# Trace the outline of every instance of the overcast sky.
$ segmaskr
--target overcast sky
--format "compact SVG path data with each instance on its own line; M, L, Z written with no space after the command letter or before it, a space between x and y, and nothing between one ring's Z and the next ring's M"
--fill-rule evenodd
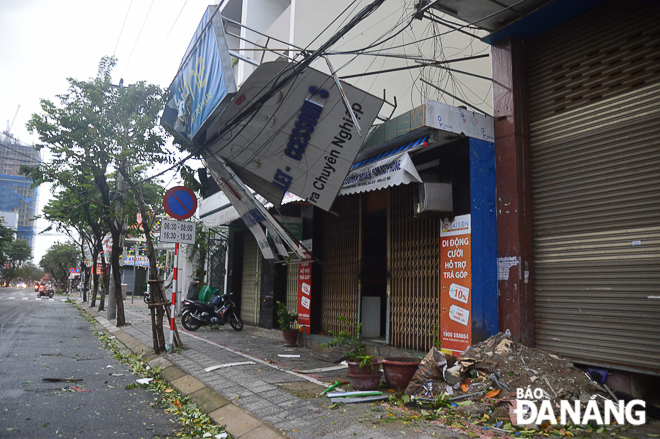
M56 100L56 95L66 92L68 77L84 80L95 76L101 56L114 54L119 60L113 74L114 83L123 77L125 85L141 80L167 87L173 79L184 52L207 6L218 2L211 0L117 0L110 2L88 0L0 0L0 130L4 131L20 107L11 131L19 140L31 144L39 140L24 127L32 114L40 111L39 100L43 98ZM45 235L36 235L34 250L34 259L37 264L45 252L55 241L67 239L52 232ZM41 186L40 191L39 210L48 201L50 193L47 187ZM37 224L37 232L49 225L41 219Z

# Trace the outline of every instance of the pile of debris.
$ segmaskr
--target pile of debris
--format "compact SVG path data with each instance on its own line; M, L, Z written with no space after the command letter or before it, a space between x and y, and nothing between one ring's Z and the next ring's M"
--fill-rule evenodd
M427 355L405 393L414 399L430 401L444 393L447 402L458 404L458 410L466 406L459 401L471 401L478 403L465 411L470 415L495 414L501 419L508 418L517 398L518 389L536 390L535 397L522 399L536 399L542 392L542 399L551 400L554 407L561 400L579 401L585 405L592 399L597 399L601 406L606 399L617 401L616 397L603 385L598 383L587 374L566 360L555 355L538 349L528 347L515 341L507 330L471 347L458 359L444 356L434 348Z

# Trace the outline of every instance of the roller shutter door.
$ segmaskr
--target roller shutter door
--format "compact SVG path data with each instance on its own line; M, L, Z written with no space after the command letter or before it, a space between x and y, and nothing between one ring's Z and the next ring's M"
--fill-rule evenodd
M560 353L576 361L633 370L660 372L660 25L660 8L653 3L613 1L527 43L527 51L533 215L536 343L538 347Z
M258 323L260 310L259 305L261 277L260 269L261 255L257 242L249 232L245 234L243 260L242 286L241 309L241 317L244 323L256 326Z

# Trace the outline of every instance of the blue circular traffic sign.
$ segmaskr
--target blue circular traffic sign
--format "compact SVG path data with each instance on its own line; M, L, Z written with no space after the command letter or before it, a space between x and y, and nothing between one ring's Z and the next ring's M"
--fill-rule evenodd
M179 220L184 220L193 216L197 208L197 198L192 190L184 186L178 186L168 190L165 195L163 201L163 205L166 212L172 218Z

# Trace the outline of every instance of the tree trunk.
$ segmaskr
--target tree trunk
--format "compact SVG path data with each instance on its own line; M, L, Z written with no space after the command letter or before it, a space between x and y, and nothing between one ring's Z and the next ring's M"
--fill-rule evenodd
M94 307L96 303L96 299L98 291L99 276L96 269L97 268L99 252L98 248L95 244L92 256L93 263L92 264L92 271L93 291L91 295L91 302L90 307Z
M168 302L163 285L158 274L157 264L155 251L151 234L151 225L149 221L151 217L145 205L140 192L133 181L127 175L124 167L120 166L119 170L125 180L129 185L136 199L142 218L142 224L148 251L151 295L149 300L151 301L150 308L151 308L153 345L155 353L158 354L165 351L165 338L163 328L163 317L166 311L170 316L169 310L165 304ZM179 348L183 347L178 333L175 326L175 343ZM161 303L161 305L154 306L155 303Z
M112 246L111 258L112 276L114 277L115 297L117 320L116 326L118 327L125 326L126 322L125 319L124 306L121 285L121 273L120 268L121 244L120 246L121 233L119 228L115 226L111 232L113 241Z
M108 269L107 264L105 260L105 254L102 254L101 258L102 260L103 285L102 287L100 300L99 301L99 306L98 310L99 312L104 310L105 300L106 295L109 287L109 280Z

